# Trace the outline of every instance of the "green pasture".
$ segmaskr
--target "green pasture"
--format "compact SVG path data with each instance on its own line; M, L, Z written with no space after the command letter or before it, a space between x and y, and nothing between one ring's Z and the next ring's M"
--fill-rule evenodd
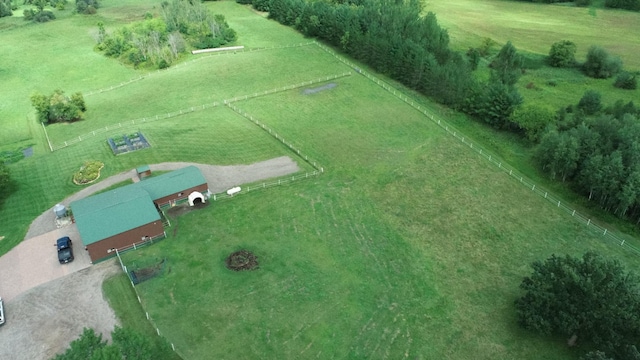
M640 38L636 35L640 34L640 14L628 11L574 7L562 5L545 5L516 1L494 0L424 0L424 10L436 13L439 22L449 33L453 47L465 51L470 47L478 47L483 38L491 38L501 45L510 40L519 49L547 55L553 42L569 40L577 44L578 50L576 56L579 61L584 61L588 48L592 45L598 45L621 57L626 68L633 70L640 70L640 60L637 56L640 51Z
M315 45L305 45L291 52L290 48L272 49L252 52L223 54L211 56L204 55L194 56L192 60L174 68L148 74L141 79L110 91L96 93L85 97L87 107L86 120L73 124L56 124L46 127L52 143L58 144L78 136L83 136L96 130L121 124L130 124L133 119L138 125L143 118L153 120L157 114L160 118L169 113L176 113L182 110L188 111L193 107L196 111L193 116L208 118L215 123L216 117L209 115L210 109L202 110L202 105L211 105L215 102L218 107L224 107L223 101L241 96L253 96L271 90L344 73L350 70ZM178 120L185 123L191 120Z
M167 258L168 270L161 276L137 286L145 307L161 330L186 359L215 358L296 358L316 356L331 358L446 358L455 359L572 358L562 342L556 342L519 330L512 307L521 277L529 272L529 263L554 253L579 254L589 248L634 264L638 260L592 233L496 169L411 108L360 75L337 80L337 87L308 96L295 90L236 103L238 107L259 118L323 163L328 172L319 178L213 203L210 207L174 219L169 240L122 256L126 265L136 268L156 259ZM260 270L237 274L224 268L224 256L243 247L259 255Z
M544 60L554 42L565 40L573 41L577 46L576 61L583 62L590 46L598 45L606 49L610 54L622 58L625 70L640 71L640 61L636 55L640 50L640 14L634 12L603 9L592 9L562 5L536 4L518 1L484 0L435 0L424 2L426 11L435 12L440 24L448 30L453 48L464 51L471 47L478 47L484 38L490 38L497 42L493 50L497 52L504 43L511 41L518 50L527 57L530 65L517 84L526 104L534 104L555 110L578 102L586 90L595 90L601 93L603 103L608 106L618 100L635 101L640 97L640 90L623 90L613 87L614 79L594 79L586 77L577 69L560 69L547 66Z
M122 276L106 282L105 291L124 325L151 333L144 319L144 309L184 359L255 359L348 358L359 359L577 359L563 341L538 336L517 327L513 305L521 278L530 272L529 264L554 253L579 255L590 249L615 258L632 267L639 259L603 239L497 169L412 108L358 73L332 81L338 86L309 95L295 89L235 102L236 106L267 124L308 156L319 161L326 173L311 179L214 202L209 207L174 218L166 241L124 254L123 261L132 268L165 257L168 265L162 275L137 286L144 306L142 310ZM49 136L57 144L114 124L273 89L351 70L314 45L206 57L155 73L133 70L92 51L94 26L99 20L113 28L158 11L159 1L109 0L95 17L75 16L45 24L21 26L0 31L3 54L0 58L1 112L0 151L34 143L34 156L9 165L16 188L1 205L0 255L21 242L34 217L80 189L70 179L86 159L104 161L103 178L143 165L169 161L189 161L213 164L251 163L292 153L278 141L227 107L219 106L163 120L151 121L102 132L51 154L41 127L36 121L27 96L34 91L49 92L59 87L68 92L105 89L144 75L143 80L87 97L87 121L48 127ZM270 47L307 42L301 35L231 1L206 3L217 13L222 13L239 35L237 46ZM519 165L527 163L522 143L505 136L492 137L491 132L443 109L435 115L449 118L487 147ZM106 138L141 130L153 147L115 157L107 145ZM224 257L243 247L257 254L261 269L237 274L224 268ZM428 107L438 107L421 98Z

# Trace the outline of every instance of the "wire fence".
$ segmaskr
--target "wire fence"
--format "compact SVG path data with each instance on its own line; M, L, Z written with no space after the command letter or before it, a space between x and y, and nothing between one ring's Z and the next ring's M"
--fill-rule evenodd
M307 46L316 44L312 40L311 42L267 47L247 48L201 54L199 54L194 59L176 64L164 69L159 69L126 81L107 87L83 93L83 96L90 96L114 90L152 76L164 72L175 70L192 64L195 62L207 59L213 56L218 56L239 53L263 51L282 49Z
M318 167L320 168L310 172L306 173L279 179L271 182L265 182L258 184L250 186L242 187L240 191L232 195L225 192L217 193L213 194L210 199L217 201L221 200L230 199L239 195L257 191L283 185L288 184L299 181L309 179L324 173L324 167Z
M173 112L158 114L146 117L124 121L95 130L72 139L69 139L58 144L53 144L51 141L43 123L44 132L49 144L51 152L59 150L82 141L110 131L133 126L144 124L155 121L168 119L208 109L238 101L259 97L286 91L336 79L352 75L351 71L346 73L331 75L294 84L254 93L235 97L216 102L208 103L177 110Z
M132 287L136 295L136 297L142 308L144 309L144 304L142 303L140 295L133 281L130 276L126 264L125 266L120 255L122 252L116 249L116 254L120 264L123 271L127 276ZM163 336L160 331L158 327L147 311L145 309L145 315L151 326L155 329L158 336ZM176 349L175 345L171 341L170 343L165 336L165 340L171 345L172 350L182 357L182 356Z
M408 96L388 83L372 75L361 69L356 65L338 55L332 50L324 45L316 42L316 45L330 54L340 61L407 104L411 106L454 137L496 166L505 173L533 191L557 207L563 210L579 222L584 224L591 230L602 235L603 238L619 245L634 254L640 256L640 248L628 242L620 236L608 229L593 222L591 218L580 213L569 204L563 203L561 199L544 188L539 186L507 164L489 151L465 138L465 136L445 121L434 116L430 111Z

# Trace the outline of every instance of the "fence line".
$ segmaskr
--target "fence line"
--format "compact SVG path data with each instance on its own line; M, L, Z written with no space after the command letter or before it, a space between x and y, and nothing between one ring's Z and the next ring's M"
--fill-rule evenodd
M219 102L208 103L195 106L164 114L157 114L152 116L129 120L117 124L94 130L90 132L72 139L69 139L60 144L53 144L49 143L52 152L69 146L100 134L117 129L138 125L153 121L168 119L211 108L224 104L268 95L280 92L287 91L294 89L344 77L352 75L350 71L341 74L331 75L312 80L260 92L254 92L254 93L223 100ZM46 135L46 129L44 129Z
M140 294L138 293L137 289L130 276L128 272L127 267L123 262L120 255L122 252L116 249L116 254L120 264L121 268L126 275L136 295L137 300L144 310L144 306L141 300ZM161 332L148 313L145 309L145 314L147 319L153 328L155 329L158 336L162 336ZM176 349L175 345L171 342L170 342L165 338L171 345L172 350L180 355L180 353Z
M299 181L304 180L318 176L324 172L324 167L320 167L316 170L303 174L286 177L275 180L271 182L265 182L251 186L241 187L241 191L238 192L232 195L230 195L225 192L216 193L211 196L210 200L217 201L221 200L230 199L239 195L257 191L283 185L288 184Z
M640 256L640 248L631 244L612 231L595 223L588 217L577 212L577 210L562 202L560 198L542 187L539 186L507 164L498 157L478 145L473 143L464 137L465 136L444 120L435 117L430 110L422 106L415 100L409 97L391 85L366 72L347 60L338 55L331 49L321 44L316 42L316 45L334 57L388 92L420 112L434 123L461 142L496 166L505 173L517 180L522 184L551 203L565 211L578 221L584 224L591 230L599 234L607 240L617 243L625 249L636 255Z
M315 42L311 41L311 42L276 46L270 47L247 48L239 49L235 49L231 51L225 51L209 53L205 55L200 54L194 59L176 64L164 69L160 69L149 72L145 74L121 83L100 89L90 91L87 93L83 93L83 96L89 96L114 90L138 81L158 73L180 68L200 60L207 59L212 56L216 56L232 54L240 52L251 52L273 50L314 45Z
M264 124L260 122L257 118L245 112L234 105L228 102L227 106L237 113L253 123L286 146L309 164L315 169L324 172L323 167L319 166L317 162L311 159L306 155L304 154L290 142L287 142L284 137L283 137Z

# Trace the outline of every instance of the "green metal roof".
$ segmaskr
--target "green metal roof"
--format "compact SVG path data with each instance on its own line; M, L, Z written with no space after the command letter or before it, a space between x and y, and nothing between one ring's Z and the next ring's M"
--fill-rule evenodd
M70 206L73 212L75 220L83 242L85 246L138 227L161 219L152 201L206 183L206 180L198 168L194 166L189 166L184 168L146 179L146 180L72 202Z
M161 219L148 193L139 187L130 185L72 202L70 206L83 242L85 246L138 227Z
M152 199L154 200L200 185L205 184L206 180L199 169L193 165L157 176L152 177L130 186L139 186L148 192Z
M150 169L149 165L143 165L136 168L137 173L142 173L146 171L150 171Z

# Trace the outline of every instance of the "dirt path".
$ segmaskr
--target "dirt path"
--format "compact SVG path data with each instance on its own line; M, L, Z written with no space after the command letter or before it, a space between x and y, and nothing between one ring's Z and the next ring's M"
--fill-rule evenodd
M151 171L167 171L179 169L187 166L194 165L200 169L207 180L211 191L216 194L235 186L290 174L300 170L296 162L286 156L276 158L248 165L221 166L184 162L170 162L150 165ZM85 188L59 202L68 207L71 202L84 198L96 192L129 179L138 178L134 169L107 178ZM55 215L52 207L37 218L31 224L25 239L29 239L46 233L55 230Z
M121 271L116 261L112 259L84 269L62 274L61 276L35 287L23 286L21 291L5 302L6 324L0 328L0 360L46 360L65 350L71 341L77 338L85 326L93 328L107 340L118 320L102 294L102 284L103 280ZM150 165L152 171L174 170L190 165L195 165L200 169L207 180L211 191L215 193L221 192L235 186L290 174L301 170L291 158L285 156L249 165L222 166L188 163L165 163ZM96 192L123 181L136 177L135 169L102 180L97 183L84 188L60 202L66 206L72 201L86 197ZM56 230L53 207L34 220L31 224L24 242L37 239L37 237ZM33 265L27 269L37 269L42 261L29 250L27 254L18 254L22 262L32 261ZM3 269L1 265L12 266L10 261L0 262L0 274L8 274L10 269ZM26 273L21 275L26 279L35 275ZM20 248L29 249L28 245ZM51 254L55 261L55 253Z

